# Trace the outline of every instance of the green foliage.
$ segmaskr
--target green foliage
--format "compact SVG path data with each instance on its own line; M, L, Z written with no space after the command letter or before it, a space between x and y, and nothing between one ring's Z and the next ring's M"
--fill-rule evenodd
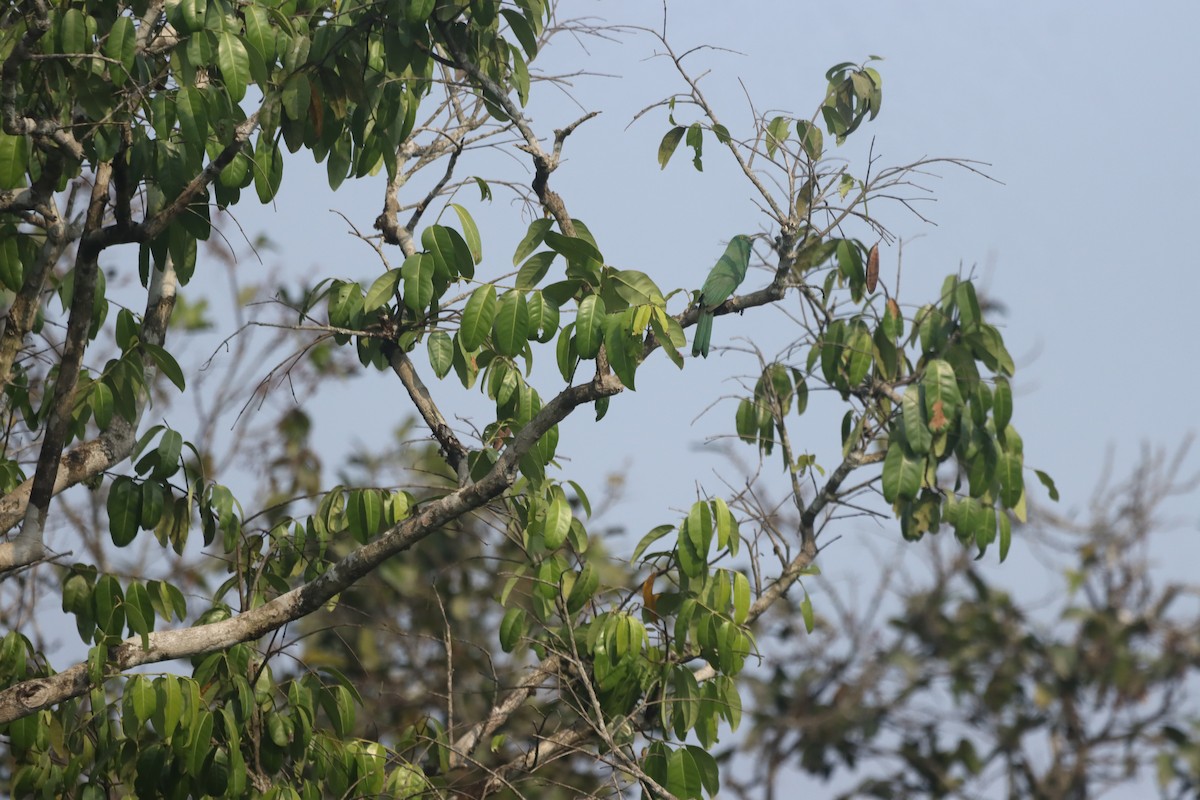
M24 519L21 535L0 548L4 568L27 568L47 555L43 535L52 495L85 481L103 537L60 571L62 602L89 653L76 671L59 673L18 630L0 642L0 729L12 751L3 765L15 796L313 797L482 795L528 779L592 794L598 772L592 759L524 761L538 744L581 732L570 753L600 746L624 780L683 798L715 797L721 784L713 747L743 719L740 679L760 655L753 624L800 576L813 574L818 518L869 488L882 496L911 540L946 523L981 553L998 538L1002 558L1026 506L1023 443L1013 427L1012 361L969 281L949 278L939 299L905 320L895 299L876 291L877 252L842 232L844 218L865 218L873 184L821 166L826 151L817 116L838 145L880 111L881 80L874 68L837 65L813 120L763 119L736 139L701 102L698 119L671 124L657 151L661 168L683 142L701 171L706 138L742 162L763 155L787 173L795 195L778 199L754 182L777 230L757 240L772 259L765 286L738 298L754 256L751 236L733 235L697 294L664 290L648 272L608 264L598 237L547 186L569 129L545 153L523 113L534 84L529 65L554 30L545 2L169 0L165 3L73 1L15 7L6 14L0 161L0 285L13 302L0 352L8 426L0 472L10 527ZM239 443L263 474L258 491L227 479L203 424L195 434L164 424L176 393L203 394L202 369L173 355L165 336L174 309L181 334L204 327L203 300L177 300L176 291L211 263L219 210L277 198L297 153L325 163L330 187L376 175L385 187L374 271L345 266L298 293L278 292L291 328L274 346L297 352L258 385L262 398L305 371L314 386L362 367L393 372L436 445L405 444L376 463L365 453L381 441L381 421L344 414L372 443L327 486L304 406L289 407L270 434ZM759 568L766 515L733 509L719 496L695 501L680 521L651 529L627 561L613 561L590 526L591 504L559 450L562 422L584 405L601 421L615 395L635 388L657 351L682 370L687 326L696 325L691 355L709 355L714 316L773 304L798 294L817 320L781 357L764 360L735 415L735 433L765 457L779 450L787 471L825 480L814 497L791 485L801 516L794 557L765 582ZM448 181L475 142L518 135L536 170L531 189L540 215L523 229L508 276L485 262L481 230ZM829 472L792 446L788 428L819 384L844 401L841 454ZM137 278L147 300L140 315L109 287L102 262L124 245L137 245ZM465 435L437 406L457 385L486 397L487 418ZM402 222L398 197L413 173L433 163L446 171ZM51 212L77 196L92 194L81 224L57 225ZM42 353L25 343L50 317L63 335ZM552 351L561 381L534 371L535 356ZM109 560L154 552L162 572ZM864 485L844 488L850 471L877 466ZM802 586L801 619L814 631L814 604ZM38 707L11 701L38 679ZM22 460L37 452L36 477L27 482ZM170 659L166 672L133 671ZM280 358L272 347L243 359Z
M750 677L743 693L754 697L759 711L748 749L760 757L841 785L840 797L972 797L1001 779L1025 797L1091 796L1116 782L1134 793L1153 793L1148 781L1156 779L1163 796L1190 796L1196 785L1196 709L1176 694L1200 664L1193 638L1195 612L1174 603L1183 586L1162 581L1151 562L1138 554L1161 533L1146 510L1161 508L1164 488L1180 489L1181 481L1155 452L1121 478L1081 523L1034 522L1032 532L1059 554L1046 573L1047 595L1029 599L1008 591L970 559L942 550L937 570L914 569L891 586L900 599L882 620L869 608L819 619L824 637L784 637L776 668ZM795 625L796 603L773 617L780 625ZM1044 758L1047 738L1059 743L1054 758ZM931 705L939 710L936 722L928 718ZM844 609L851 594L839 597Z

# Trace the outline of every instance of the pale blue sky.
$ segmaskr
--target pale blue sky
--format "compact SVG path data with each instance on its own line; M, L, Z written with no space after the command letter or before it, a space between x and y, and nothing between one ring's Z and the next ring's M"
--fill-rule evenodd
M789 2L686 2L671 6L667 33L678 50L705 43L740 51L700 53L693 68L713 70L703 86L730 126L746 128L747 104L739 80L757 107L808 115L824 93L823 71L834 62L883 55L884 111L844 149L859 162L870 135L884 165L930 155L978 158L1000 185L950 167L926 182L935 200L923 209L937 226L926 225L897 207L875 212L906 240L902 300L924 303L948 271L974 267L988 293L1009 307L1005 333L1019 364L1016 421L1026 440L1028 463L1053 473L1070 506L1086 498L1107 447L1115 444L1119 458L1132 459L1140 442L1169 443L1197 425L1192 410L1200 381L1185 365L1187 324L1200 284L1188 230L1199 210L1200 162L1191 133L1200 127L1194 103L1200 60L1192 38L1200 13L1187 3L1147 3L1136 11L1117 3L865 3L821 7ZM543 55L547 70L583 69L618 76L577 79L570 98L544 85L529 109L537 129L546 135L589 109L605 112L575 132L553 181L573 215L589 222L611 263L649 272L664 288L697 286L731 235L758 229L761 221L744 181L710 144L703 175L693 172L683 152L661 173L654 160L658 140L666 129L665 113L652 113L626 129L636 111L680 88L649 36L627 33L616 43L587 41L587 52L564 40ZM613 437L628 434L636 486L653 479L654 497L634 496L640 509L687 504L697 462L678 460L686 444L730 427L732 407L691 424L726 377L749 370L745 362L729 356L691 364L682 374L648 365L638 393L617 399L605 425L564 438L565 451L600 473L622 462ZM345 235L345 223L325 209L337 208L366 229L380 208L382 176L328 192L321 168L293 158L275 208L240 207L238 217L247 230L269 229L283 245L282 258L300 273L328 270L366 280L378 273L368 251ZM525 223L504 199L482 206L472 194L462 197L484 228L485 273L504 270ZM563 13L600 16L613 22L659 26L662 10L651 2L564 2ZM765 314L717 321L717 340L755 334ZM834 442L837 421L812 420L812 436ZM895 268L896 248L884 248L884 275ZM396 412L390 398L379 411Z

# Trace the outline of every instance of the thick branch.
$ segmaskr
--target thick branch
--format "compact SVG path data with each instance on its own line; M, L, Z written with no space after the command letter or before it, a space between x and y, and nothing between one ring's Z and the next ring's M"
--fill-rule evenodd
M542 661L530 675L493 707L487 718L473 726L454 743L450 759L451 768L461 766L480 741L486 740L517 711L532 694L545 684L546 680L559 673L563 666L563 661L559 656L553 655Z
M31 210L36 206L32 191L28 188L0 191L0 212L6 212L11 213Z
M467 449L458 439L433 401L427 388L416 371L411 360L402 348L394 347L390 361L394 372L398 376L408 393L410 398L444 452L447 462L459 477L460 484L464 483Z
M133 229L133 236L127 239L121 235L127 230L117 225L105 230L105 234L112 237L113 241L104 241L105 246L128 241L151 241L166 230L167 226L187 208L200 194L209 185L216 179L221 171L232 162L257 127L259 112L255 111L236 127L231 141L180 193L171 204Z
M148 648L143 649L140 636L125 641L110 650L109 675L141 665L201 655L222 650L241 642L251 641L315 611L387 559L407 549L452 521L498 497L516 481L519 461L549 429L567 417L577 407L617 393L623 388L617 378L603 375L585 384L569 387L552 399L511 442L485 478L422 506L415 515L404 520L373 541L354 550L319 577L256 608L229 619L207 625L150 634ZM92 687L86 664L77 664L53 676L21 682L0 693L0 725L25 716L84 693Z
M136 441L137 424L117 415L112 418L110 427L93 440L80 444L61 457L53 488L56 495L115 466L128 457ZM168 263L165 270L155 270L152 275L140 336L142 341L160 346L164 343L167 326L176 300L176 280L173 267ZM34 481L30 478L0 499L0 531L7 531L25 515ZM28 562L15 558L10 544L0 544L0 571ZM152 383L157 370L156 362L148 355L143 357L143 370L147 384ZM144 405L138 407L139 416Z
M21 533L11 544L17 557L39 558L44 555L43 533L49 505L52 498L63 449L66 444L74 406L75 391L93 317L99 249L84 242L78 249L74 274L73 293L65 339L50 408ZM108 200L111 165L102 164L97 170L86 218L86 230L96 230L102 225Z

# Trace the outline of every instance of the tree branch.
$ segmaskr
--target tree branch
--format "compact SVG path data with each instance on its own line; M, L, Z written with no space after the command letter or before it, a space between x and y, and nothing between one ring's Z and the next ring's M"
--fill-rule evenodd
M136 441L137 421L131 422L116 414L109 427L96 438L77 446L61 457L53 488L56 495L117 465L129 455ZM142 341L160 346L164 343L167 328L176 300L176 275L168 260L165 270L155 270L152 274L140 335ZM34 479L29 479L0 499L0 531L8 530L26 514ZM0 571L25 563L13 555L13 542L0 544ZM148 386L153 380L158 369L152 357L146 354L143 358L143 370ZM144 403L138 407L138 417L144 408Z
M9 543L14 558L21 563L45 556L43 535L49 504L52 498L63 449L67 442L74 404L75 391L92 320L98 267L99 249L87 243L86 238L78 249L74 274L72 301L63 349L44 433L21 532ZM96 172L85 224L85 231L97 230L102 224L108 200L111 165L102 163Z
M45 222L45 239L36 260L29 264L23 282L4 321L3 331L0 335L0 385L7 385L11 376L12 366L34 324L41 302L42 291L52 266L60 259L70 239L70 227L62 217L53 196L63 168L61 156L54 155L47 159L47 164L40 179L28 190L32 198L31 206L40 212Z
M18 111L18 98L20 94L20 67L32 58L32 48L50 29L49 9L44 0L30 0L29 4L33 10L32 17L26 16L27 28L0 69L0 117L5 132L13 136L26 134L52 140L67 154L77 161L84 161L84 154L82 146L69 131L56 121L26 117Z
M487 739L517 711L531 695L541 687L547 679L559 673L563 665L561 657L553 655L541 662L531 674L494 706L486 719L474 725L453 743L450 762L452 768L462 765L480 741Z
M458 439L433 401L426 386L421 379L408 355L399 347L394 347L390 359L391 366L405 388L414 405L440 445L448 464L455 471L461 486L466 483L467 449Z
M573 223L560 196L548 187L549 176L558 168L563 141L581 124L595 116L598 112L590 113L564 128L555 131L555 144L551 153L546 153L534 132L530 121L502 87L466 58L464 54L448 44L456 66L467 74L510 118L524 140L524 144L518 147L532 156L535 169L532 187L543 207L554 218L563 234L570 237L576 236ZM446 36L448 43L451 37Z
M206 654L255 639L318 610L332 598L389 559L437 531L446 524L482 506L507 490L517 480L519 461L549 429L564 419L577 407L620 392L623 387L614 376L598 376L588 383L569 387L554 397L511 441L486 477L429 503L373 541L352 551L316 579L235 617L211 624L149 634L147 647L143 649L141 636L128 639L109 649L109 676L137 666ZM86 692L93 686L86 663L80 663L52 676L24 681L0 692L0 725L20 718Z

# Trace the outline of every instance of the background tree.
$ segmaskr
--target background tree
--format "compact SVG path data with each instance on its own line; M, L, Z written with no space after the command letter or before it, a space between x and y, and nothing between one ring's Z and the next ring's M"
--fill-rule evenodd
M7 7L0 47L0 278L12 298L0 347L7 427L0 519L14 533L0 550L10 581L49 574L88 651L76 664L54 664L19 626L2 640L0 709L14 794L317 797L427 794L602 793L634 784L663 797L715 795L720 773L710 750L743 716L738 677L755 650L754 624L815 568L819 536L843 514L891 513L909 540L947 524L967 546L1008 551L1012 521L1025 517L1023 443L1011 425L1013 362L968 281L952 275L929 304L902 304L881 278L878 243L890 237L876 213L885 199L905 200L914 176L937 162L851 171L830 153L880 111L883 80L871 64L837 64L811 117L768 116L731 131L664 36L659 44L678 71L682 92L643 112L667 117L658 159L664 168L682 143L700 169L706 144L734 162L763 213L762 231L729 231L734 247L693 273L731 273L733 293L754 265L763 268L744 295L661 289L647 272L608 265L596 237L550 184L569 136L593 111L543 137L524 107L539 78L529 64L557 32L575 30L540 2L228 3L223 0L47 3L31 0ZM286 150L326 163L331 186L379 174L383 212L355 228L379 257L374 275L323 275L311 289L282 298L291 315L281 339L299 348L261 376L256 396L359 369L391 372L437 448L346 466L341 484L318 483L303 407L282 410L274 434L233 443L229 452L266 451L267 483L256 491L201 433L241 380L211 387L190 432L158 422L164 399L197 383L165 345L172 315L184 311L180 334L205 319L185 287L206 259L216 213L241 203L243 189L270 203L282 186ZM737 516L722 497L702 497L677 524L653 526L629 555L604 553L588 532L591 503L560 457L559 424L583 407L598 420L644 369L684 368L685 330L707 317L755 311L789 298L800 304L792 343L759 365L736 411L735 433L784 471L797 517L785 530L776 514ZM527 200L512 271L483 261L481 233L468 209L445 199L468 181L485 197L502 187ZM807 409L810 390L828 389L841 417L841 451L825 464L795 447L788 427ZM51 509L69 519L66 489L93 487L88 558L71 563L45 545ZM485 149L516 150L534 177L462 178L465 162ZM153 543L189 562L201 541L206 568L124 563L109 554ZM455 384L486 397L487 411L455 427L442 409ZM386 638L350 625L382 599L402 609ZM246 346L231 375L279 349ZM17 599L28 611L48 593L41 577ZM378 719L355 722L364 693ZM363 439L379 441L379 421L363 420ZM806 593L797 608L810 629L815 615Z
M821 584L822 609L813 637L797 636L792 615L779 603L764 622L774 648L767 667L748 676L755 700L751 732L738 747L766 765L765 773L732 788L741 797L773 797L784 776L800 771L853 786L838 797L950 797L1093 798L1131 787L1142 796L1156 783L1163 797L1194 797L1197 708L1188 698L1199 666L1195 584L1156 580L1149 554L1150 540L1171 527L1166 504L1171 497L1193 493L1198 479L1180 474L1187 445L1172 457L1148 450L1128 476L1098 487L1087 517L1075 521L1040 508L1026 532L1045 557L1046 589L1031 597L1017 596L988 579L969 556L956 548L934 548L928 577L895 571L860 605L826 580ZM893 591L898 602L879 602Z

